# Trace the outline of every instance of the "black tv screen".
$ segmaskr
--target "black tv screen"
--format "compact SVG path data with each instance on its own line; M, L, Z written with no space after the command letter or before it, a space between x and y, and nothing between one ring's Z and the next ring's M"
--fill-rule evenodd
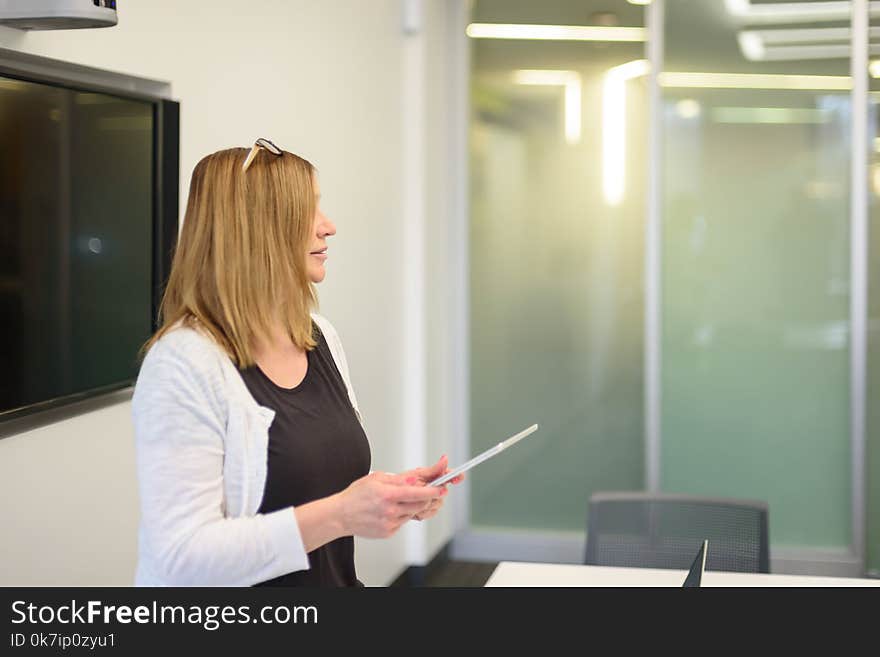
M159 282L164 278L161 228L163 199L160 194L164 163L161 102L73 87L62 84L0 75L0 419L130 385L137 373L137 351L154 330ZM176 166L173 162L173 189L165 189L177 199Z

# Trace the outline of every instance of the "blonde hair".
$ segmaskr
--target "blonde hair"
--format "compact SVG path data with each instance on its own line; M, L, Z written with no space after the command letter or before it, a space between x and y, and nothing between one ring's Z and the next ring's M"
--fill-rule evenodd
M273 322L279 322L296 345L309 351L315 347L310 313L317 305L316 291L308 276L306 262L316 207L313 179L314 167L306 160L286 151L280 157L261 149L245 173L241 170L249 149L235 148L217 152L202 158L193 171L187 207L159 312L160 329L141 347L141 357L177 323L206 331L226 352L240 369L254 364L254 342L270 339Z

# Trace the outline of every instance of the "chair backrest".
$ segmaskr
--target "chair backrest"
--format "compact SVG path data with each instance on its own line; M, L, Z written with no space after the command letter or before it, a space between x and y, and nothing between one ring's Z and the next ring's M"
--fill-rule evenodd
M706 570L769 573L768 507L764 501L712 498L674 494L656 494L641 492L604 492L592 494L589 501L585 563L592 565L688 569L703 540L708 539Z

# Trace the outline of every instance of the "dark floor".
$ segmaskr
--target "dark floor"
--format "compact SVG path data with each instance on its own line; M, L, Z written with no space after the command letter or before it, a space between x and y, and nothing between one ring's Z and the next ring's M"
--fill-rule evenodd
M482 587L499 564L495 563L454 561L449 561L438 567L426 577L424 586L445 587Z
M409 578L404 576L395 581L395 586L450 587L483 587L497 566L497 562L474 562L445 560L415 573L411 573Z

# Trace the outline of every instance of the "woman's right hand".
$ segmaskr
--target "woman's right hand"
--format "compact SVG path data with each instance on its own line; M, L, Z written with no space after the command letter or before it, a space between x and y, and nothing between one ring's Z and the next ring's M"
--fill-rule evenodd
M378 472L374 472L355 481L340 493L341 520L346 535L353 535L368 538L386 538L392 536L404 523L423 510L432 502L443 497L447 492L445 487L432 487L417 483L415 479Z

